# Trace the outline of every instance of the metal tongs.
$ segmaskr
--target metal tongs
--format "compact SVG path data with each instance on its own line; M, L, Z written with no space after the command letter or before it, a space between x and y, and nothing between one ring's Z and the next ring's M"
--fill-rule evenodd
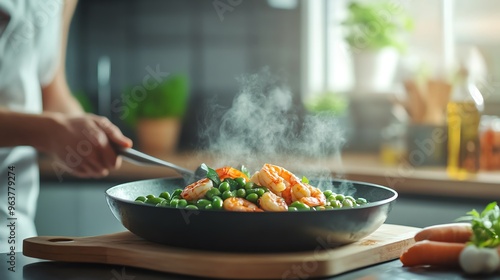
M115 147L117 154L121 155L126 160L132 163L139 165L153 165L167 167L172 169L179 173L183 177L186 184L189 184L203 178L206 178L207 171L200 166L194 171L189 170L180 166L174 164L157 158L141 152L131 148Z

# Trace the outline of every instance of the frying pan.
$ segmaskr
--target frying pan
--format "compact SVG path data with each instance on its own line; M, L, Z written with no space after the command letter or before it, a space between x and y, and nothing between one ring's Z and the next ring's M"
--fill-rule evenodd
M266 252L300 251L330 248L357 241L372 233L384 223L398 195L396 191L383 186L367 183L351 181L333 180L331 188L334 192L348 191L352 196L366 198L370 203L357 207L318 211L290 212L235 212L208 210L192 210L161 207L133 202L137 196L152 194L157 195L164 191L172 192L175 188L183 188L185 184L183 178L159 178L126 183L109 188L105 193L106 200L114 216L131 232L147 240L172 246L213 251Z

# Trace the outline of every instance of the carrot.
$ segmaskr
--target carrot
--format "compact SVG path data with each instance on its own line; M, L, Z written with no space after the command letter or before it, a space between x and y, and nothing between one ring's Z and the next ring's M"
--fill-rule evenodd
M453 223L447 224L438 225L427 227L418 232L414 238L416 242L420 241L425 240L446 242L459 243L465 243L471 240L472 233L472 229L470 223Z
M404 266L434 265L437 266L459 266L459 258L461 251L465 248L466 244L442 242L436 241L423 240L416 243L400 256L400 259Z

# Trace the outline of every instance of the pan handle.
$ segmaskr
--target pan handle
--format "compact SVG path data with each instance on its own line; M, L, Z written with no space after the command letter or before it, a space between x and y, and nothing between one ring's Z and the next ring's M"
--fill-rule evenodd
M119 155L123 156L126 160L139 165L153 165L167 167L172 169L176 171L180 174L187 180L192 181L195 177L195 173L192 171L171 163L154 157L131 148L115 147L116 150Z

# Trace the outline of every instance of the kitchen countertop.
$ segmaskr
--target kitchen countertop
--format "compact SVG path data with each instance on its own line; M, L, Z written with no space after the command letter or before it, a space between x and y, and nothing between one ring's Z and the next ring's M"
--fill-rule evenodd
M163 273L130 267L114 265L71 263L56 262L37 259L24 256L21 252L16 252L15 273L8 270L9 266L6 254L2 254L4 259L0 262L0 279L7 280L16 280L20 279L31 280L79 280L83 279L104 280L140 280L144 279L153 280L157 279L168 280L203 279L194 277ZM358 279L370 280L381 279L397 279L401 280L408 279L474 279L465 275L456 269L444 269L424 267L416 268L410 268L402 267L402 263L398 260L391 261L341 274L327 279L347 280ZM485 276L476 279L500 279L499 276L484 277ZM302 277L307 275L297 276Z
M416 167L403 163L393 166L382 165L377 155L367 154L356 154L348 153L342 155L342 163L335 157L326 157L319 159L310 159L297 157L277 160L276 162L289 163L282 166L294 165L302 169L310 169L321 168L335 174L334 176L357 181L369 182L390 187L402 194L428 195L440 197L473 198L491 200L500 198L500 171L480 172L473 178L461 181L448 178L444 167ZM116 181L133 181L154 178L179 176L174 171L167 168L152 166L138 166L125 161L120 169L112 172L106 179ZM203 162L213 166L219 166L214 157L201 153L184 153L159 157L189 169L194 170ZM41 178L48 179L58 179L54 170L53 161L48 158L41 158L40 163ZM62 174L63 178L70 178L69 174Z

